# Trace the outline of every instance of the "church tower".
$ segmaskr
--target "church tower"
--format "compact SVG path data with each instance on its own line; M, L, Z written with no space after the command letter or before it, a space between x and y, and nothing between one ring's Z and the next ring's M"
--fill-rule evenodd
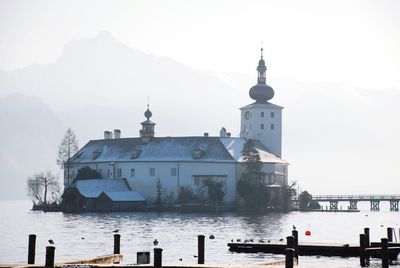
M147 109L144 114L147 120L141 123L142 127L142 128L140 131L140 137L141 137L143 142L147 143L150 139L154 137L154 127L156 123L153 122L149 119L152 117L152 113L149 109L149 105L147 105Z
M281 158L282 123L282 109L284 108L269 102L274 96L274 92L273 88L266 84L266 70L267 70L263 56L263 48L261 48L261 58L259 61L257 69L258 75L257 84L249 89L249 95L255 102L241 108L241 128L240 137L258 140L273 153Z

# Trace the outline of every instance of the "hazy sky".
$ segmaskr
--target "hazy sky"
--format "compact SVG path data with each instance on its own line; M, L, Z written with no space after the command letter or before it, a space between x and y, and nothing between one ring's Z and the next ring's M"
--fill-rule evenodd
M230 1L98 1L8 1L0 0L0 70L10 70L26 66L32 63L50 63L60 56L64 44L72 39L77 39L94 36L100 31L105 30L111 32L117 39L134 48L159 56L166 56L194 68L222 72L255 73L255 61L262 40L264 45L269 77L293 78L304 81L327 81L342 82L356 87L373 88L400 88L400 1L393 0L327 1Z

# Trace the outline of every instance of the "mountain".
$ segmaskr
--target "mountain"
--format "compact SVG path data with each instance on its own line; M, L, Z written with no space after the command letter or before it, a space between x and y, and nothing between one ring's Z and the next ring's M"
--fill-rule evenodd
M147 54L122 44L109 33L101 32L96 37L70 41L66 46L57 61L47 64L33 64L28 67L8 72L0 72L0 106L1 118L0 125L6 138L2 139L1 164L4 171L0 174L2 186L6 179L20 183L15 189L20 197L25 189L25 177L33 172L49 168L56 170L54 160L57 147L67 126L71 127L77 135L81 147L89 140L102 138L104 130L122 129L122 137L137 136L149 98L157 136L173 136L202 135L205 131L215 136L223 125L233 136L239 133L240 113L238 108L252 102L248 95L248 90L256 81L256 67L258 59L254 59L254 75L205 72L193 69L168 58ZM399 89L360 89L338 83L297 81L269 76L267 71L267 82L275 89L275 96L272 102L285 107L283 113L283 158L290 162L290 177L312 193L391 193L400 171L396 162L400 142L397 138L400 134L400 109L398 105L400 94Z
M0 177L0 199L23 199L26 195L26 178L37 172L49 169L52 170L57 170L55 157L57 152L57 145L61 140L64 129L60 120L56 114L42 101L38 98L19 94L13 94L6 97L0 98L0 128L2 130L2 137L0 140L0 168L1 172Z

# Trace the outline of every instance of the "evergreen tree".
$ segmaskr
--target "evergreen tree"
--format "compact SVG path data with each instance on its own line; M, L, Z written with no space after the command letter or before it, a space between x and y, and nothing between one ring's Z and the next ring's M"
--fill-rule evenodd
M75 176L75 180L81 180L96 179L100 179L102 178L100 173L99 172L95 170L90 168L91 167L86 166L79 169L76 178Z
M156 181L156 199L155 204L158 208L162 208L163 204L162 199L162 184L160 178L158 177Z
M244 199L247 210L261 210L266 209L269 201L269 197L268 190L263 180L264 176L262 169L263 164L260 157L258 152L255 147L254 140L248 139L245 144L242 151L242 155L244 159L245 166L245 170L242 174L237 186L239 195Z

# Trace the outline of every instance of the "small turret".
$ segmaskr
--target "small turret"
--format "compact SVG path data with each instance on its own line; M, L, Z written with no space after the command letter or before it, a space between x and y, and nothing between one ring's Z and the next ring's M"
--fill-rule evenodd
M152 117L152 113L149 109L149 105L147 105L147 109L144 114L147 120L141 123L142 127L142 128L140 131L140 137L142 138L142 142L143 142L147 143L150 139L154 137L154 127L156 123L153 122L149 119Z

